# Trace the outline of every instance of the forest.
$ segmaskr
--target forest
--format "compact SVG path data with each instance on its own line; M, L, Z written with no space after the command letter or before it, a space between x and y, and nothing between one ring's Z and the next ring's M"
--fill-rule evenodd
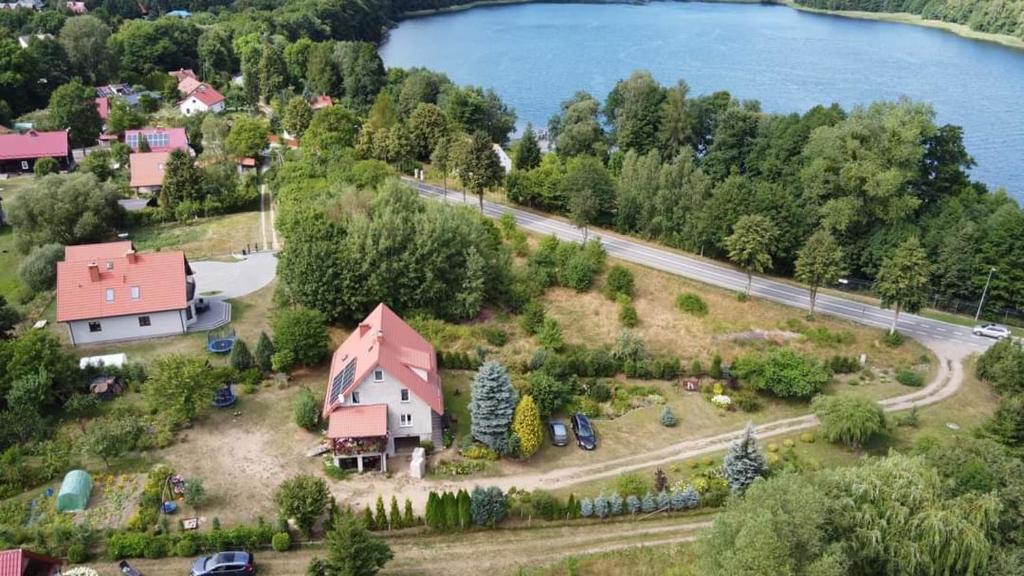
M1018 0L832 0L797 0L797 4L819 9L895 13L909 13L919 15L923 18L965 25L976 31L1006 35L1024 39L1024 1Z

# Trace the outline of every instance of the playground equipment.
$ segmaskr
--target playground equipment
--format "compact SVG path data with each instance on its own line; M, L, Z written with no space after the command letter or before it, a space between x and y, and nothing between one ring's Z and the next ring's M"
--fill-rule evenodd
M229 381L224 387L216 391L212 403L215 408L226 408L235 404L237 397L231 387L232 385Z
M231 352L237 338L235 329L226 327L224 329L212 331L207 334L207 348L209 352L219 354L225 354Z

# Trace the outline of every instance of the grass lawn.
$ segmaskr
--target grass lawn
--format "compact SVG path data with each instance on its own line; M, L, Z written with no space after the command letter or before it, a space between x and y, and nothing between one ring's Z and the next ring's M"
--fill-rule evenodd
M183 223L169 223L159 224L131 231L131 238L139 251L153 251L163 249L183 249L190 261L228 259L232 253L239 253L248 245L263 244L260 225L260 211L251 211L199 219Z
M695 543L689 542L657 546L649 546L605 552L578 557L572 556L560 561L543 567L521 570L517 574L521 576L563 576L579 574L590 576L617 576L623 574L629 574L635 576L696 576L697 549Z
M15 248L13 230L10 225L0 226L0 293L9 303L17 304L17 296L21 289L22 284L17 272L18 267L23 257ZM33 181L33 176L23 176L0 180L0 197L4 211L8 214L15 198Z

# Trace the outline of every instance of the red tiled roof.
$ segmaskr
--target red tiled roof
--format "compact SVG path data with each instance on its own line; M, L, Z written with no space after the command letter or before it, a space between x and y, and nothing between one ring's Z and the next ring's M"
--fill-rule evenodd
M169 76L170 75L176 78L179 82L188 77L195 78L195 74L193 70L189 69L179 68L178 70L169 72Z
M99 115L102 120L106 121L109 117L110 109L110 105L108 97L96 97L96 104Z
M57 263L57 321L62 322L184 309L187 303L186 282L188 265L183 251L172 251L148 253L133 253L131 242L72 246L65 247L65 261ZM138 298L132 298L132 287L138 288ZM107 299L107 289L113 290L113 301Z
M138 152L132 153L129 158L130 170L130 188L158 186L162 185L165 171L164 169L171 152L158 152L142 153Z
M332 98L328 95L318 95L313 101L311 105L311 110L317 110L328 107L332 106L333 102Z
M150 147L151 152L169 151L175 149L188 150L189 143L185 128L170 128L157 127L134 130L125 130L124 135L124 140L133 150L137 150L142 137L145 137ZM167 145L161 145L165 140Z
M255 158L251 157L245 157L238 159L238 165L245 167L255 167L257 163Z
M8 550L0 551L0 576L22 576L24 573L25 565L30 561L35 561L33 567L38 568L40 564L47 565L54 569L61 567L61 562L56 559L38 554L22 549L12 549Z
M336 408L330 415L327 434L327 438L361 438L386 436L388 431L388 424L387 420L388 406L384 404L374 404L372 405L353 405Z
M25 159L48 157L63 158L69 154L69 146L68 135L66 131L37 132L33 129L23 134L12 134L0 135L0 160Z
M177 88L180 94L187 96L201 86L202 82L193 76L185 76L179 80Z
M188 94L189 97L194 97L208 107L211 107L225 100L225 97L212 87L205 83L200 85Z
M88 11L86 4L82 1L67 1L66 5L69 11L76 14L86 14Z
M341 404L331 402L331 385L335 377L352 361L356 361L354 377L350 386L340 393L346 394L357 386L378 366L398 380L440 415L444 413L443 398L434 347L382 302L366 318L335 352L332 359L323 413L326 417Z

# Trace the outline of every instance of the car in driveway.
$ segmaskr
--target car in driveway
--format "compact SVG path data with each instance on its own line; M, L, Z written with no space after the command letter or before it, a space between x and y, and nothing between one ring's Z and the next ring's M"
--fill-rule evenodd
M1009 329L1003 326L992 323L980 325L974 327L973 332L974 336L980 336L994 338L999 340L1010 337L1011 333Z
M248 576L255 573L254 555L246 551L225 551L195 559L189 576Z
M581 449L588 450L594 450L597 446L597 440L595 431L589 418L584 413L575 413L570 419L572 429L575 436L577 444Z
M558 420L554 420L549 422L548 426L550 438L553 445L562 447L568 445L568 429L562 421Z

